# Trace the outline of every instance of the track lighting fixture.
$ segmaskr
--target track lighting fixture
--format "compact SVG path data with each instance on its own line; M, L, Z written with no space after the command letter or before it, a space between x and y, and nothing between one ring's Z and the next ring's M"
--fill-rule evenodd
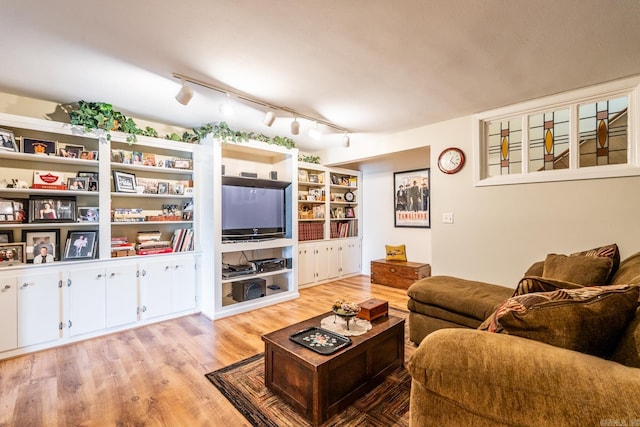
M182 85L178 93L175 97L176 100L181 104L186 106L190 101L192 98L194 94L194 92L192 88L186 85L186 81L183 79L181 79Z
M344 146L348 148L350 145L350 138L347 132L344 132L343 140Z
M321 137L321 133L318 129L318 123L316 120L315 125L315 127L309 130L309 136L315 140L319 140Z
M233 106L230 104L229 100L230 96L228 92L224 103L220 104L219 108L219 112L224 116L229 116L233 114L234 112Z
M268 111L265 115L263 121L263 122L266 126L271 127L275 120L275 115L272 111Z
M186 105L193 95L193 91L190 87L186 86L186 82L213 90L226 95L226 101L219 106L220 113L226 116L233 113L233 108L229 99L231 94L239 101L256 105L259 109L263 111L267 110L263 119L265 125L270 127L274 122L276 117L274 111L280 111L289 113L295 118L291 125L291 135L298 135L300 131L300 123L297 119L304 119L311 122L315 122L315 128L310 130L310 134L315 139L320 139L322 135L318 128L318 123L346 134L350 131L345 128L338 126L330 122L297 112L287 107L274 105L270 103L240 92L235 92L231 91L227 88L222 87L200 80L177 73L173 73L173 77L182 80L182 87L176 98L179 102Z
M291 134L294 135L298 135L300 130L300 124L301 123L297 122L297 118L294 118L294 120L291 124Z

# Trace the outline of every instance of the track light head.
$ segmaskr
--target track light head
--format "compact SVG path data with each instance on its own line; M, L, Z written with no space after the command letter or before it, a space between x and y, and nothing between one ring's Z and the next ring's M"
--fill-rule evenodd
M191 87L187 86L185 81L183 78L182 83L182 85L178 93L175 97L176 100L181 104L186 106L190 101L195 93Z
M345 132L343 138L343 142L345 147L350 147L350 138L347 132Z
M294 135L298 135L300 130L300 124L301 123L297 122L297 118L294 118L294 120L291 124L291 134Z
M224 116L229 116L233 115L234 111L234 107L230 104L229 99L229 95L227 92L225 101L219 106L219 112Z
M271 127L275 120L275 115L272 111L268 111L265 115L263 121L263 122L266 126Z

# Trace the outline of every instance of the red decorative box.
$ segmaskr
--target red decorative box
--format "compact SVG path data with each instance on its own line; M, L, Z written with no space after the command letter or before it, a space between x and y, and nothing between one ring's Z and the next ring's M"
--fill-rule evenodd
M371 321L380 317L384 316L388 314L388 302L383 300L375 299L371 299L359 304L362 309L358 312L357 317L363 319Z

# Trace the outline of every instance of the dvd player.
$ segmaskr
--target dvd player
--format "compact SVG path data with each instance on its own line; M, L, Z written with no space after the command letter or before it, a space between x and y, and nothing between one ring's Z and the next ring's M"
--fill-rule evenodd
M249 262L253 265L253 270L258 273L274 271L285 269L286 261L282 258L269 258L265 259L252 260Z

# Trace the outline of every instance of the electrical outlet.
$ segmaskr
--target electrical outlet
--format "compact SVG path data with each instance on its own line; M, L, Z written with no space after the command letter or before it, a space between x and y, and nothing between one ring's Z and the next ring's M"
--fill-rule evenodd
M442 213L442 223L451 224L454 222L454 214L450 212L444 212L446 213Z

